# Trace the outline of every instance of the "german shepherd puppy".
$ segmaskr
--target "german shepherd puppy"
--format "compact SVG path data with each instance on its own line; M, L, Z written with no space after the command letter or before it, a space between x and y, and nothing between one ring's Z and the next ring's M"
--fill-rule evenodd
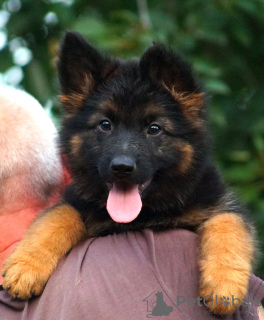
M254 247L253 229L242 216L243 212L235 197L229 193L210 159L208 130L206 120L206 95L194 77L191 67L171 50L156 44L149 48L138 61L125 61L104 56L89 44L77 33L68 31L61 46L58 67L61 89L61 99L65 112L61 134L61 147L66 157L73 180L61 203L47 211L30 226L25 237L5 263L2 271L4 275L3 287L13 296L25 299L40 293L61 257L82 239L120 232L150 228L157 231L171 228L182 227L198 231L201 239L200 250L200 297L212 296L210 309L215 312L232 313L236 307L215 305L215 296L235 297L241 299L245 296L253 261Z

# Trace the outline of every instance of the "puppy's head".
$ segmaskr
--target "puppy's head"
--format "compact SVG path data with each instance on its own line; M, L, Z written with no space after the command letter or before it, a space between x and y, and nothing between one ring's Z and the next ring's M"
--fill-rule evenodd
M111 58L101 54L78 34L68 31L62 44L58 66L61 88L61 99L65 112L65 116L61 134L63 151L67 156L71 170L80 194L84 199L96 201L102 205L107 205L107 211L116 222L129 222L135 219L141 210L142 202L158 211L167 210L182 202L184 197L195 181L205 162L205 148L207 141L205 122L205 101L204 96L192 73L190 66L171 50L159 45L155 45L149 48L138 61L126 61Z

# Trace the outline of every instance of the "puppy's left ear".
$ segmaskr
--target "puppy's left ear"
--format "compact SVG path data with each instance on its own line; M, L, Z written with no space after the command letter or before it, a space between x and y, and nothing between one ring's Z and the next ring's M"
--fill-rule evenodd
M67 113L74 113L82 107L84 99L97 89L99 85L111 77L116 69L118 68L118 62L115 60L103 55L86 41L78 32L68 31L66 34L60 48L58 64L57 64L61 89L61 101Z
M146 51L143 55L140 61L140 65L141 73L143 77L150 77L154 82L158 83L163 84L169 89L175 88L175 91L180 92L192 93L198 91L198 86L194 77L191 66L178 55L171 50L162 45L155 44Z
M168 90L176 101L183 107L184 111L189 118L195 118L203 116L202 110L205 104L204 96L200 86L194 76L191 66L171 50L162 45L155 44L146 51L141 58L140 65L141 77L144 79L149 79L156 84Z

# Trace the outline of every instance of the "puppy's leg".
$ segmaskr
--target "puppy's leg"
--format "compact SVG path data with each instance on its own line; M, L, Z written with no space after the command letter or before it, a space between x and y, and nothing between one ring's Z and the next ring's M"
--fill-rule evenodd
M60 204L47 211L41 216L30 226L22 240L11 255L5 262L2 269L4 277L3 288L8 291L10 295L23 299L30 298L33 294L38 295L41 293L46 283L62 257L66 253L84 237L86 232L86 228L77 211L67 204Z
M241 303L247 292L248 285L248 281L252 267L254 250L254 241L249 228L239 215L232 213L223 213L215 216L206 221L201 227L200 231L201 237L201 245L200 268L201 273L200 288L200 296L204 298L211 311L220 315L232 314L235 310L240 301Z

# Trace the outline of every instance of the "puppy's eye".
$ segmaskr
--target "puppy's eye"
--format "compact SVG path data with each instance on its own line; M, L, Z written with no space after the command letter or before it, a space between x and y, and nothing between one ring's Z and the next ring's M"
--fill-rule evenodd
M111 124L108 120L104 120L99 123L99 128L103 131L111 131L112 127L111 128Z
M161 131L161 130L160 126L156 124L152 124L148 129L147 133L151 135L158 135Z

